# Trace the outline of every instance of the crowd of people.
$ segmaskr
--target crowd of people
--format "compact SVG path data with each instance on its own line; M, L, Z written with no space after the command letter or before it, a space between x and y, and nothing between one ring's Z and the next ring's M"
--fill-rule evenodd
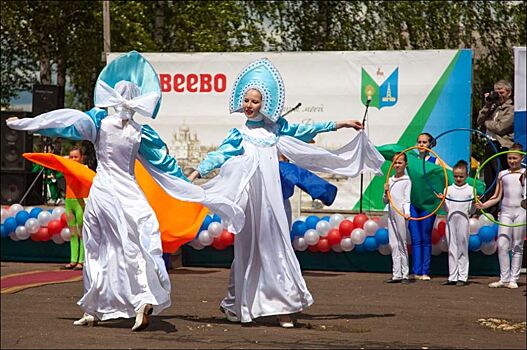
M281 327L294 328L293 315L310 306L314 301L304 279L290 240L291 221L286 210L286 201L280 179L279 155L303 169L353 177L366 170L381 175L381 166L385 160L362 130L363 126L359 120L329 121L307 125L289 123L282 115L285 98L284 82L275 66L266 58L249 63L239 74L232 88L229 105L231 113L243 113L245 121L241 127L230 130L218 149L208 154L193 173L186 177L155 130L133 120L135 112L154 119L159 108L161 93L157 76L151 65L138 52L130 52L111 62L101 73L96 85L95 108L85 113L69 109L50 112L30 119L8 120L8 126L15 129L39 132L49 136L72 137L94 143L97 156L97 171L85 206L82 198L67 198L67 209L71 214L70 227L76 227L82 240L72 245L72 260L65 268L79 268L83 263L78 246L84 246L84 294L78 304L85 313L74 325L91 325L114 318L136 318L132 330L139 331L147 328L150 314L158 314L171 305L171 286L164 260L158 220L134 177L134 163L137 159L161 187L173 198L202 204L221 217L235 234L234 253L226 295L219 306L229 321L247 323L263 316L276 316ZM447 212L450 274L445 284L463 286L468 282L468 220L474 205L484 209L501 202L501 222L525 223L525 211L519 210L525 178L520 155L511 152L505 159L510 169L501 171L493 196L482 203L473 197L472 187L466 183L468 173L467 164L460 160L453 169L455 183L447 189L444 208ZM385 198L391 194L388 225L393 264L393 277L386 283L408 283L411 279L406 241L408 230L412 238L413 279L430 281L431 235L435 214L424 220L410 220L430 214L430 209L412 200L412 181L406 172L407 156L401 152L394 157L395 173L385 187ZM477 120L503 149L522 150L510 137L511 86L499 81L495 87L500 96L499 101L489 102ZM517 288L525 226L512 229L501 225L498 240L501 280L489 286ZM356 130L350 142L335 153L308 143L318 134L348 128ZM434 142L432 135L423 133L418 136L419 157L434 164L438 161L425 150ZM200 187L191 182L217 168L221 170L217 176ZM69 158L82 160L82 151L75 147ZM513 249L512 266L508 259L511 241ZM403 210L402 216L392 208L392 203ZM116 111L112 115L105 110L110 106Z

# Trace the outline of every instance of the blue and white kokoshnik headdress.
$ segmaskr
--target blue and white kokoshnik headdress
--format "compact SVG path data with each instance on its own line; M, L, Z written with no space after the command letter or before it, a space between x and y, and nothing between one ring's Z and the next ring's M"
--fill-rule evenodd
M120 56L108 64L101 72L96 83L94 98L96 107L113 107L118 111L123 110L132 110L146 117L150 117L154 119L158 113L161 101L161 93L160 82L157 74L151 64L140 54L136 51L131 51ZM130 82L127 89L124 82ZM130 95L130 89L134 92ZM128 89L127 94L123 93Z
M285 90L282 77L274 65L266 58L262 58L246 66L237 77L232 90L229 103L230 113L239 112L243 112L243 103L246 92L251 89L256 89L262 94L262 104L260 112L263 116L274 122L278 120L281 115L285 100Z

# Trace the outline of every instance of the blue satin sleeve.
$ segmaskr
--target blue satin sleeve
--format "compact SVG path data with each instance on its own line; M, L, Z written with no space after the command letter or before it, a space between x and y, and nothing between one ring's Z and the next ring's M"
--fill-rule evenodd
M86 133L81 130L82 126L81 124L76 124L61 128L56 128L40 129L37 133L43 136L54 137L60 137L79 141L88 139ZM96 129L99 130L102 121L107 115L107 111L100 108L95 107L90 110L83 113L88 115L92 121Z
M293 194L295 185L315 199L321 200L325 205L329 206L334 202L337 192L337 187L313 173L294 164L280 161L279 164L279 169L282 188L283 199L289 199Z
M148 125L143 125L142 127L141 140L139 150L139 154L152 165L158 169L170 175L189 181L185 175L184 175L175 158L169 155L167 147L165 143L160 137L155 130Z
M197 168L197 170L201 176L204 176L211 172L213 169L221 167L227 160L235 156L243 154L244 151L242 145L242 138L241 134L238 129L234 128L229 131L229 133L217 150L212 152L209 152L205 158L199 165Z
M319 133L332 131L336 131L336 122L332 121L326 122L316 122L312 124L289 124L285 118L279 118L277 122L278 130L278 135L285 135L294 137L302 141L307 142L311 140Z

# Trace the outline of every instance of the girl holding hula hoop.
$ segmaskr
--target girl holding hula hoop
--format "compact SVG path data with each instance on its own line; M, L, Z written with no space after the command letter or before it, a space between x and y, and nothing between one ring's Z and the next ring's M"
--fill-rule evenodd
M489 284L490 288L509 288L514 289L518 288L517 282L519 278L522 261L523 247L523 241L526 231L525 225L520 225L526 222L526 212L521 206L523 192L521 178L525 173L525 168L521 168L521 163L523 156L519 153L507 153L507 160L509 169L501 171L498 176L498 181L494 195L488 200L483 203L477 201L476 205L478 209L485 209L497 204L501 199L501 204L499 220L503 225L499 226L497 243L498 245L498 254L500 269L500 280ZM516 143L511 146L510 150L523 151L521 144ZM509 252L512 248L512 262L510 261ZM516 227L505 226L505 225L520 224Z
M412 246L413 267L412 269L416 280L420 280L429 281L430 266L431 258L431 235L436 216L435 214L423 220L409 222L409 231L411 236ZM412 192L412 203L410 206L410 213L411 217L421 217L429 214L430 210L424 203L416 203L416 199L419 195L420 188ZM430 148L433 141L432 135L428 133L421 133L418 137L417 142L417 146ZM435 164L439 164L438 159L430 154L424 149L420 149L419 154L419 158L431 162Z

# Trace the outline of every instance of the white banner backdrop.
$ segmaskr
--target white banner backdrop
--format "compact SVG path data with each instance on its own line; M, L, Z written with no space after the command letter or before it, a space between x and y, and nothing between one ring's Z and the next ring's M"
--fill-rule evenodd
M315 52L259 53L143 53L159 74L163 92L163 98L159 114L155 120L137 117L139 122L149 124L159 133L182 166L195 166L208 151L217 147L226 135L229 129L240 126L246 121L242 113L228 114L228 104L230 91L237 75L248 63L263 57L269 58L278 69L284 79L286 95L286 106L284 113L301 102L302 106L285 117L292 123L316 121L355 119L362 120L365 109L363 101L365 75L380 92L380 102L371 106L368 113L367 132L376 145L396 143L399 139L459 50L428 50L420 51ZM349 209L357 202L358 192L357 179L339 179L339 194L332 209ZM341 147L355 134L355 130L340 130L336 132L318 135L315 140L318 145L330 149ZM114 59L121 53L109 53L108 62ZM372 177L365 177L365 189Z

